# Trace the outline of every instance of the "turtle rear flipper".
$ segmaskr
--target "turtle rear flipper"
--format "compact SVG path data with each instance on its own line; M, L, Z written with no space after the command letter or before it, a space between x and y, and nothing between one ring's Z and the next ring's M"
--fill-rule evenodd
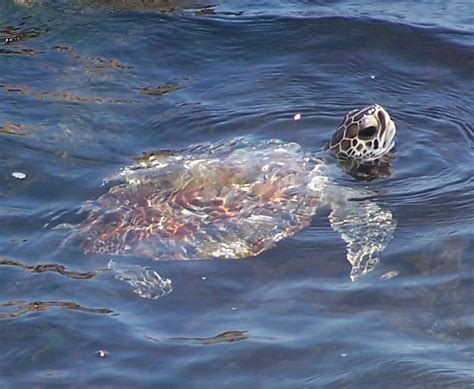
M119 264L111 259L108 264L108 269L112 270L115 274L116 279L127 282L129 284L134 288L134 292L141 297L151 299L157 299L172 292L172 282L170 279L161 277L157 272L150 268L138 265L129 265Z

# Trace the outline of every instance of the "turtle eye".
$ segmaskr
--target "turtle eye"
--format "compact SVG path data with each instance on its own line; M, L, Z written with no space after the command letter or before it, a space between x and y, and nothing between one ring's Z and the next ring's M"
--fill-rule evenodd
M359 131L358 136L362 139L369 139L373 137L377 132L377 128L374 126L371 126L364 128Z

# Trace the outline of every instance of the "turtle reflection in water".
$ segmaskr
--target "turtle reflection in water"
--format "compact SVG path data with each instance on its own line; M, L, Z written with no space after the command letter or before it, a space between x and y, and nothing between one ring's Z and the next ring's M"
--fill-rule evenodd
M272 140L256 140L252 138L239 138L216 143L200 144L178 151L150 152L108 180L111 187L108 192L86 205L87 217L74 231L74 236L79 237L86 252L113 255L130 255L162 259L185 260L221 258L242 258L254 256L274 246L278 241L295 233L308 226L318 207L325 205L331 207L330 223L347 244L347 259L352 267L350 276L353 280L374 268L378 261L378 253L384 249L391 238L396 225L390 211L381 209L376 203L366 200L353 200L370 194L366 191L359 191L334 185L328 176L328 170L323 160L314 155L304 152L298 144ZM378 104L348 113L329 142L328 151L337 158L360 162L379 160L393 148L396 128L387 111ZM111 260L109 267L118 273L117 277L132 284L138 294L144 297L156 298L170 290L170 281L162 279L157 273L138 266L128 266Z

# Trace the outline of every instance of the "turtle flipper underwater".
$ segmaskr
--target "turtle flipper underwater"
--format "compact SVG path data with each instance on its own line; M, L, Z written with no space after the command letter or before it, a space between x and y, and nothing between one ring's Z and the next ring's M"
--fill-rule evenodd
M347 259L353 268L350 275L352 280L372 270L378 261L378 253L385 249L397 225L390 211L381 209L376 203L365 199L370 193L336 185L330 179L327 166L321 158L305 151L297 144L274 140L262 140L246 137L192 146L178 151L149 152L105 181L111 186L107 193L86 204L87 217L73 232L74 239L79 239L85 252L121 256L130 255L155 259L188 260L222 258L242 258L254 256L272 247L279 241L308 226L319 207L328 206L332 209L329 218L332 227L341 235L347 246ZM335 157L360 163L380 159L393 148L396 128L387 111L379 105L372 105L366 108L348 113L329 142L328 151ZM141 297L157 298L171 291L171 281L148 268L137 265L124 264L125 258L109 261L109 268L117 273L117 278L129 283Z
M330 188L327 195L331 197L328 201L332 209L329 215L329 220L332 228L339 233L346 244L347 248L347 260L351 265L350 278L354 281L360 276L372 271L379 262L378 254L384 250L391 239L396 228L396 222L393 218L392 213L388 210L380 208L375 202L361 198L364 194L364 192L352 190L347 188L343 191L337 190L332 193ZM372 194L365 191L366 197Z

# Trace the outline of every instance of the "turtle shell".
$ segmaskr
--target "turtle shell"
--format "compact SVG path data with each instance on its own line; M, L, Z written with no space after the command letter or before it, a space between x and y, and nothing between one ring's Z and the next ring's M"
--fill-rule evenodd
M112 185L108 192L87 204L88 216L77 228L76 232L79 236L85 251L115 255L126 254L164 259L240 258L256 255L272 246L280 240L308 226L321 200L321 194L327 182L323 161L302 152L299 145L275 140L258 141L245 137L215 144L202 144L175 152L169 151L148 153L106 181Z

